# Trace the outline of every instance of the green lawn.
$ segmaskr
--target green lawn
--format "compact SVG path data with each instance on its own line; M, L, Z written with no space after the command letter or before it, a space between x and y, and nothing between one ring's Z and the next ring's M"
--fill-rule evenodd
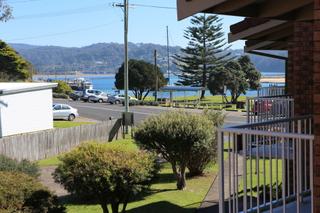
M215 176L217 166L212 164L208 167L204 176L190 179L187 179L187 188L183 191L176 190L176 186L175 179L172 173L171 166L167 163L165 163L162 168L158 177L151 186L149 191L128 204L127 211L129 213L193 213L197 207L199 207L207 192ZM71 213L98 213L102 211L99 205L80 204L76 204L67 201L69 199L66 199L67 210ZM116 141L108 144L108 146L123 146L129 149L138 149L137 145L130 139ZM54 157L52 158L38 161L39 166L49 166L58 165L59 163L58 157Z
M66 121L54 121L54 128L68 128L78 126L90 124L94 124L94 122L82 122Z

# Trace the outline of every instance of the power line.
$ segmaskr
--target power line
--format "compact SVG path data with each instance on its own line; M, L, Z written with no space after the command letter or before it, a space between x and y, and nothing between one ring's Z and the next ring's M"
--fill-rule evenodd
M165 9L169 9L176 10L176 8L174 7L158 6L154 5L140 4L130 4L130 6L144 7L149 8Z
M76 32L87 31L89 30L101 28L107 26L116 22L117 21L114 21L107 24L98 25L86 28L81 28L70 31L60 32L59 33L47 34L35 36L20 38L12 39L8 41L10 42L26 40L31 40L41 38L57 36L62 35L74 33Z

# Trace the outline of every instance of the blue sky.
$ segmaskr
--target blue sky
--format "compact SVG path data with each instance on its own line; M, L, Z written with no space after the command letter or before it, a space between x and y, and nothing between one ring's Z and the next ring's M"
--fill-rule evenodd
M121 9L112 7L112 3L119 3L124 2L121 0L6 0L13 8L13 14L15 18L6 23L0 23L0 38L6 42L15 43L23 43L41 45L54 45L70 47L79 47L102 42L112 42L123 43L123 13ZM176 14L176 10L138 7L130 8L129 35L129 41L137 43L149 43L166 44L166 26L169 25L170 37L170 45L186 46L187 40L183 38L183 31L189 24L189 20L177 21ZM143 4L170 7L175 7L176 0L128 0L132 4ZM222 16L224 29L226 35L229 31L229 26L243 19L240 17ZM237 42L232 44L232 49L238 49L243 47L243 42Z

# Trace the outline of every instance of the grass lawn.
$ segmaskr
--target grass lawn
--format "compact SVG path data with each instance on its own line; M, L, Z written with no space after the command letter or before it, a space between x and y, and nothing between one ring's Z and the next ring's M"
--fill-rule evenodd
M68 128L78 126L89 124L94 124L94 122L82 122L66 121L54 121L54 128Z
M183 191L176 190L176 184L174 176L173 176L170 164L165 163L162 168L159 175L151 186L150 190L140 196L134 201L130 202L127 207L127 212L130 213L193 213L197 207L199 207L207 192L215 176L217 168L215 165L210 165L204 176L195 178L187 178L187 188ZM74 213L98 213L103 211L99 205L81 204L69 202L66 200L67 212ZM117 141L108 144L108 146L123 146L129 149L138 149L137 145L133 143L131 139L125 139ZM39 161L38 162L40 166L52 166L60 164L57 156L52 158Z

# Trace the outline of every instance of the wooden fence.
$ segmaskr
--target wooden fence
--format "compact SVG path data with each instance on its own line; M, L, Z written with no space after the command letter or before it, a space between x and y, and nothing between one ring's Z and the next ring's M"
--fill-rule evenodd
M54 129L37 132L18 135L6 137L0 139L0 153L9 157L19 160L26 159L32 161L43 159L57 155L68 151L77 146L83 142L90 141L103 141L107 142L109 138L109 134L112 128L116 122L116 120L112 120L99 123L68 128Z

